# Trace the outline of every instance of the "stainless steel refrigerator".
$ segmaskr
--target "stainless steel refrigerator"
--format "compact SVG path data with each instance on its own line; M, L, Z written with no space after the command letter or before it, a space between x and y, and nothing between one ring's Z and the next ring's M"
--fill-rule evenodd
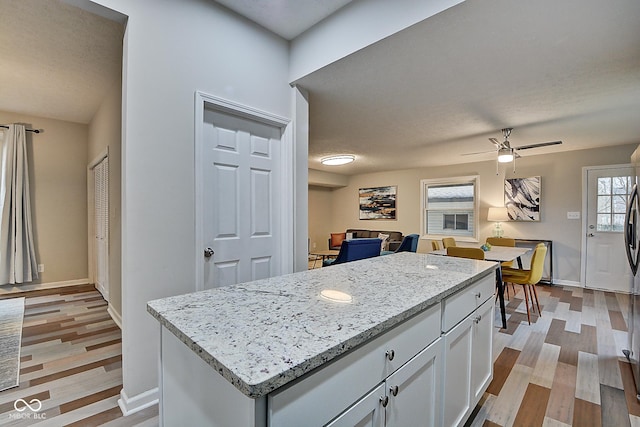
M626 252L629 264L633 277L630 287L631 291L629 325L628 324L629 336L629 348L622 351L630 361L636 386L637 397L640 401L640 296L640 275L638 271L640 260L640 196L638 186L640 182L640 147L638 147L632 155L631 161L635 169L635 181L628 200L625 220L624 239Z

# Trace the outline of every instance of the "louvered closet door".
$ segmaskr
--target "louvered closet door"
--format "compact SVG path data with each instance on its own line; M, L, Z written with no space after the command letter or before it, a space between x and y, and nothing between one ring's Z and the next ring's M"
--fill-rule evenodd
M106 157L94 167L94 210L95 214L94 237L95 271L95 283L96 287L106 300L109 301L108 270L109 263L108 254L109 242L108 238L109 232L109 203L108 196L109 192L108 167L108 157Z

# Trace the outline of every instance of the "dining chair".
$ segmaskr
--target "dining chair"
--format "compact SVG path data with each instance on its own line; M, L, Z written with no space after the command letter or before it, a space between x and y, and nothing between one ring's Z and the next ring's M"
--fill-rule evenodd
M455 247L456 245L456 243L455 238L451 237L446 237L442 239L443 246L446 250L449 247Z
M496 237L489 237L488 237L485 242L493 246L514 247L516 246L516 242L514 238ZM514 267L514 261L501 262L501 267ZM509 298L509 291L508 286L505 286L506 294L508 300ZM514 295L516 293L514 284L511 284Z
M528 321L530 325L529 297L531 297L531 305L533 310L534 295L540 318L541 312L537 292L535 287L542 277L547 248L543 242L536 245L533 255L532 254L530 269L526 270L517 269L506 267L502 269L502 276L503 282L523 285Z
M416 252L418 247L419 239L419 234L410 234L405 236L402 241L399 247L394 251L382 251L380 255L387 255L395 253L404 252Z
M431 243L433 252L441 249L440 242L435 240L432 240Z
M485 260L485 254L483 250L479 248L450 246L446 248L448 256L467 258L481 260Z

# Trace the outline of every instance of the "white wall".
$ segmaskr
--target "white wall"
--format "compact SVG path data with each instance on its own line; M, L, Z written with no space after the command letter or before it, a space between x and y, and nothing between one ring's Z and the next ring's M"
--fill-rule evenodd
M462 2L464 0L396 0L392 1L384 0L369 0L365 1L354 1L310 29L292 41L291 46L291 55L290 80L295 81L329 64L345 57L361 49Z
M198 90L285 117L291 117L292 90L288 84L288 47L286 42L210 1L200 0L177 1L163 0L98 0L100 4L122 12L129 17L125 37L123 73L123 165L122 224L123 376L124 386L122 402L126 410L140 407L158 395L144 394L158 385L157 368L160 325L145 311L148 300L195 291L194 252L194 93ZM301 214L306 224L306 210Z
M108 93L89 125L87 165L108 148L109 152L109 299L110 309L118 320L122 315L121 292L121 136L122 130L121 121L122 111L121 80L120 77ZM88 206L89 230L92 230L93 211L92 206ZM95 242L90 232L89 237L89 251L91 255L91 246Z
M347 187L333 190L331 200L322 202L332 206L331 218L326 220L334 231L352 228L398 230L405 234L420 233L421 210L420 203L420 179L480 175L480 242L492 235L494 224L486 221L488 208L492 206L502 206L504 178L541 176L541 222L516 222L502 223L506 237L553 239L554 265L554 277L561 281L580 282L581 230L581 220L567 220L567 211L582 211L582 166L590 166L628 163L636 144L613 147L542 155L527 155L518 160L515 175L510 167L502 165L497 176L495 161L419 169L383 172L351 176ZM368 187L397 185L397 221L359 220L358 209L358 189ZM422 239L419 251L427 251L431 245ZM322 199L314 192L309 192L315 204ZM310 236L318 235L315 229L310 229Z
M333 210L332 202L333 198L333 189L325 187L312 186L310 185L308 191L308 195L309 241L310 251L319 250L328 250L328 240L332 232L345 232L344 228L332 230L332 223L331 219Z

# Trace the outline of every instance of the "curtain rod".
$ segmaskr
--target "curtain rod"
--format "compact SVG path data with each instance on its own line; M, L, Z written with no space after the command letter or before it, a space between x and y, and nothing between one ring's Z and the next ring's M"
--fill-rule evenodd
M37 129L24 129L28 132L32 132L37 134L41 132L41 130ZM8 129L9 127L10 126L4 125L0 125L0 127Z

